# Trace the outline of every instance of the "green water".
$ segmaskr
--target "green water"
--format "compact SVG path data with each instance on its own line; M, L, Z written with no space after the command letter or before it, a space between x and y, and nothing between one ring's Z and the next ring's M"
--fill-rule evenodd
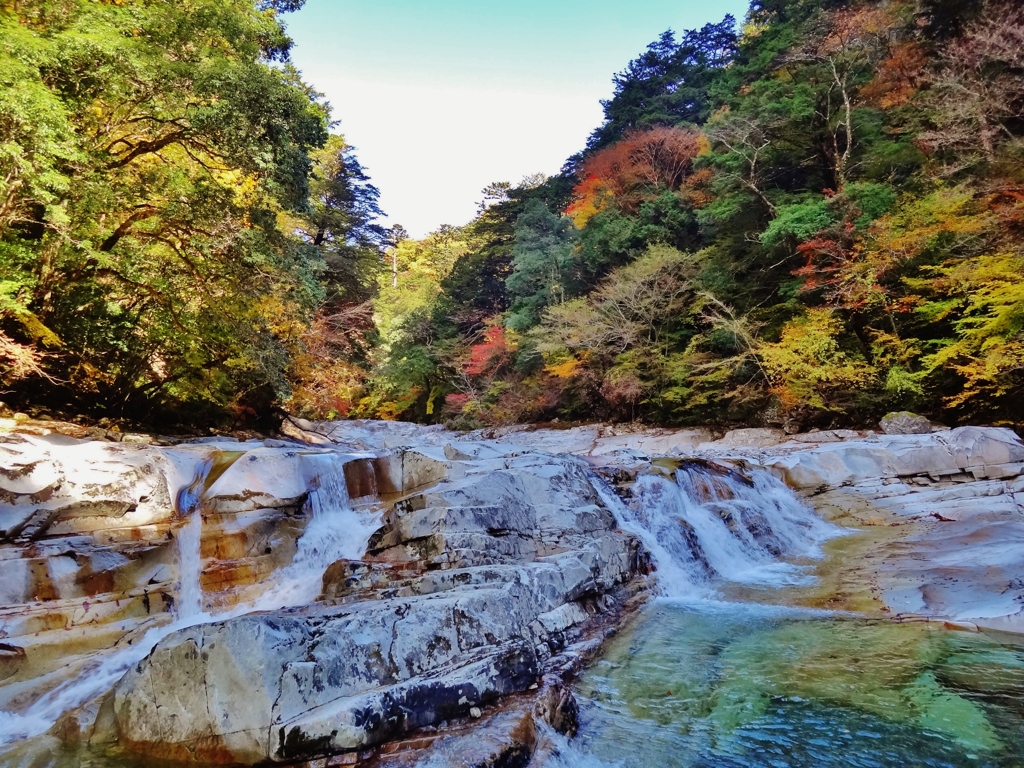
M925 624L899 624L826 614L730 603L676 604L659 601L613 642L579 682L576 693L581 706L581 732L557 762L567 766L612 765L630 768L642 766L761 767L765 768L851 766L1024 767L1024 648L977 633L951 631Z

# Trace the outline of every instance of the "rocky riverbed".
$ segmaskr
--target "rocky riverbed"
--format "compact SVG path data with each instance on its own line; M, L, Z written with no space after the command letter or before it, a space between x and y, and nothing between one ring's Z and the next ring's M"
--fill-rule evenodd
M571 682L608 636L654 594L707 595L843 610L907 621L932 621L973 630L1024 632L1024 446L1009 430L972 428L904 436L840 431L791 436L772 430L663 430L592 426L560 430L519 428L464 434L406 424L288 421L276 440L207 439L182 442L130 435L114 442L45 424L10 424L0 432L0 738L0 765L147 764L154 759L198 764L539 765L556 751L557 732L573 733L577 717Z

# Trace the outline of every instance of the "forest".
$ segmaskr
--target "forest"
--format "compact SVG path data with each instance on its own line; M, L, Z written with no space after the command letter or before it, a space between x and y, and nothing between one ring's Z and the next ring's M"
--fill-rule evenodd
M941 422L1024 425L1024 24L1024 9L1014 2L939 0L754 0L746 17L659 37L615 75L603 122L556 176L496 182L484 189L475 220L414 240L382 225L377 191L333 122L332 110L291 65L284 19L302 0L194 0L185 6L136 0L1 0L0 10L0 400L27 413L165 425L240 425L284 411L309 418L399 418L469 428L525 422L634 421L664 425L748 425L798 429L872 425L886 412L909 409Z

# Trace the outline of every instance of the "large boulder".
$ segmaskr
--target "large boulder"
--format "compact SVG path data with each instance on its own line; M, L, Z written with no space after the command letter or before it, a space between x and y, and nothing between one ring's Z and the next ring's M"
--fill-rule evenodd
M900 411L887 413L880 421L879 425L883 433L893 435L922 434L929 434L934 430L929 419L908 411Z
M595 617L621 603L641 560L638 540L617 530L614 517L601 503L580 460L533 453L497 454L468 442L441 446L390 451L401 474L391 475L393 487L422 488L422 478L434 478L434 485L407 495L391 508L369 543L368 562L340 561L324 573L322 604L277 614L256 614L179 631L166 638L119 682L113 694L114 729L121 746L139 756L248 764L283 762L366 748L421 727L466 716L501 697L536 685L548 664Z
M114 693L114 708L121 745L135 752L160 757L252 764L268 760L285 761L372 745L412 729L462 715L505 694L523 690L535 682L540 671L533 644L524 639L520 603L526 589L489 590L461 597L436 596L419 599L362 603L351 609L303 616L251 616L190 629L169 638L118 683Z

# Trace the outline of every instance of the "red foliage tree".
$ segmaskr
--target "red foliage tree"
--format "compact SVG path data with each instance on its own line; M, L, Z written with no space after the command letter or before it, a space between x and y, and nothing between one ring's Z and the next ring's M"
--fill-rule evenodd
M693 129L677 127L656 127L651 129L630 131L623 139L591 155L584 163L580 176L582 180L575 190L576 199L570 209L585 209L595 195L610 195L621 209L628 213L635 213L641 203L665 189L677 190L693 172L693 162L705 144L701 134Z
M509 361L512 351L507 340L504 326L496 323L489 326L484 332L483 341L470 347L468 355L463 363L463 371L470 376L480 376L496 370Z

